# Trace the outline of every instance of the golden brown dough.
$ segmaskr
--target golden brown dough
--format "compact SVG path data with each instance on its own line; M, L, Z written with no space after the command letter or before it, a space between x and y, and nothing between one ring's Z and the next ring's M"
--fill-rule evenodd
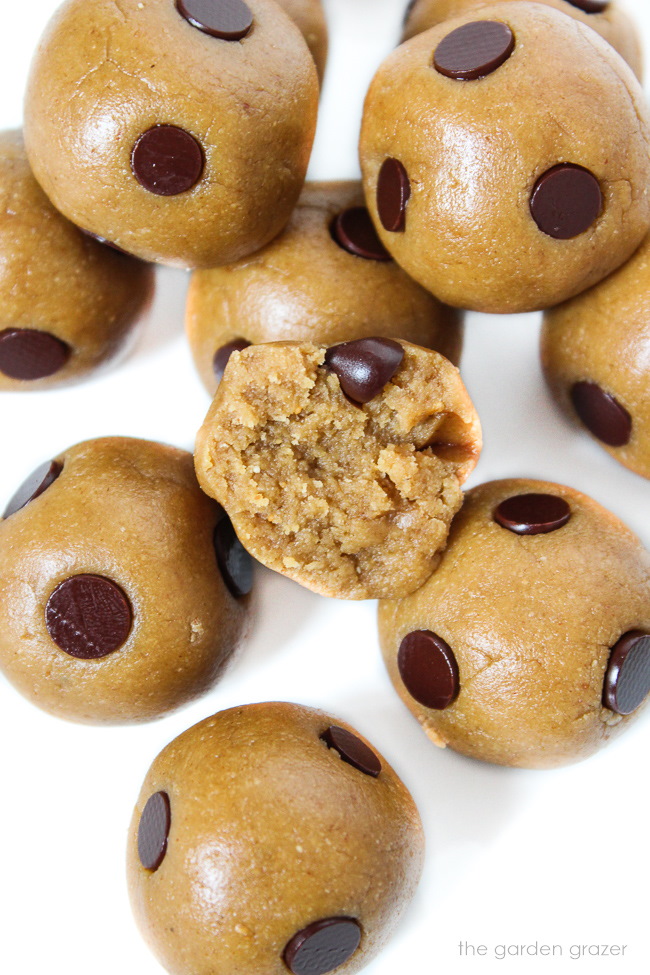
M650 239L646 239L628 263L600 284L574 299L546 313L541 338L542 363L546 379L555 398L568 415L588 429L614 458L641 476L650 477Z
M434 743L489 762L532 768L550 768L586 758L627 727L650 689L650 557L630 530L593 500L570 488L545 482L520 479L491 482L471 490L451 529L448 547L436 572L420 590L403 600L380 603L379 628L383 656L396 690ZM614 695L617 712L605 697L607 688ZM638 636L626 645L621 640L632 634Z
M278 0L279 4L294 21L302 33L314 59L321 84L325 73L328 50L328 29L321 0Z
M622 264L640 244L650 226L650 165L648 113L640 86L627 65L592 29L544 4L506 3L483 7L435 27L400 46L378 69L365 103L360 148L366 200L385 247L413 278L446 303L486 312L518 312L549 307L590 287Z
M638 27L624 9L614 2L607 3L602 10L590 12L581 8L581 0L535 0L567 14L595 30L624 58L641 81L643 73L643 54L639 38ZM485 0L415 0L407 9L402 40L406 40L444 21L488 5Z
M228 40L200 30L180 13L174 0L67 0L51 20L32 64L25 106L26 146L34 174L56 207L77 225L144 259L184 267L206 267L238 260L268 243L285 226L303 186L315 128L319 90L314 62L298 28L273 0L250 0L237 6L249 11L252 26L241 39ZM188 9L210 9L194 0L181 0Z
M332 234L338 218L357 217L359 208L366 208L359 182L308 183L284 232L257 254L228 267L197 271L192 276L188 297L186 328L195 363L208 392L214 393L232 343L244 344L290 340L330 344L370 336L394 337L435 349L457 365L462 347L462 315L442 304L413 281L391 260L364 258L337 243ZM367 244L364 222L353 219L340 234L347 247ZM376 246L387 256L377 239Z
M0 390L13 391L39 389L75 382L112 360L123 348L136 321L149 300L153 287L153 270L141 262L90 240L56 211L38 185L27 161L20 131L0 132Z
M437 353L403 342L368 338L329 348L309 343L273 343L233 353L197 440L195 460L200 486L225 507L244 546L264 564L323 595L352 599L405 595L423 583L436 566L447 537L450 522L462 501L461 485L477 463L481 447L480 423L456 368Z
M221 510L198 489L190 454L161 444L126 438L104 438L75 445L37 471L10 502L0 525L0 618L0 669L31 702L56 715L83 722L106 723L150 720L199 696L215 682L237 645L245 623L248 600L233 595L248 588L246 558Z
M128 842L128 880L133 909L142 933L165 968L173 975L281 975L308 971L314 975L335 969L338 975L353 975L373 958L392 934L414 893L421 873L424 840L419 816L411 796L387 762L349 726L320 711L292 704L266 703L233 708L201 722L172 742L155 760L145 780L133 815ZM302 947L296 950L298 933L305 935Z

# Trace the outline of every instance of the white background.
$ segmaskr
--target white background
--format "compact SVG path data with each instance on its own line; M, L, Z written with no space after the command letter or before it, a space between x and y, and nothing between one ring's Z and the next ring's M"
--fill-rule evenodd
M425 823L429 853L420 891L396 939L366 971L370 975L515 972L638 973L649 971L648 918L648 713L619 741L583 765L544 773L490 767L432 747L391 689L378 653L374 604L325 601L272 573L259 572L253 636L220 685L198 703L158 723L136 728L88 728L58 721L35 709L0 678L0 972L12 975L161 975L162 970L138 936L129 911L123 869L126 828L145 771L162 746L190 725L220 709L251 701L281 699L322 707L358 726L395 766L415 795ZM104 377L61 392L0 395L0 507L35 465L83 438L117 434L159 439L190 449L209 402L193 371L182 333L185 274L166 271L159 274L158 298L131 358ZM650 544L649 484L616 464L586 436L570 428L550 402L541 381L537 357L538 315L503 318L471 315L462 372L484 424L485 452L471 484L503 476L534 476L564 482L586 492L618 514ZM404 5L401 0L325 0L333 42L311 175L319 179L357 176L356 143L363 94L378 63L395 42ZM22 92L31 53L57 0L3 1L0 37L0 127L20 125ZM459 958L460 940L487 945L545 942L564 946L565 960ZM571 944L627 944L625 959L568 959ZM630 4L650 49L650 11L643 0L630 0Z

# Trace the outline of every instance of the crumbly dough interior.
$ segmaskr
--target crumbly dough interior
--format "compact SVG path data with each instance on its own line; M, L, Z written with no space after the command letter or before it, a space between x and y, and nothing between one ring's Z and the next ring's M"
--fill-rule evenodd
M436 566L452 520L462 501L461 482L476 461L476 416L456 371L442 356L404 343L406 356L395 377L378 396L361 408L343 394L337 376L324 366L325 347L280 343L253 347L233 356L198 441L197 466L203 488L220 500L232 518L242 542L260 561L322 594L350 598L373 598L388 593L407 594L423 583Z

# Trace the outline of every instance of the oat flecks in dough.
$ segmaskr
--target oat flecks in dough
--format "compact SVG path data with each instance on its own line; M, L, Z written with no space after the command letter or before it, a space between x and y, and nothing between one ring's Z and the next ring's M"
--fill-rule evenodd
M362 408L343 395L337 376L324 366L326 347L310 344L274 343L234 353L197 441L196 466L202 487L225 506L243 543L259 561L323 595L358 599L409 593L421 585L435 568L452 520L462 501L461 485L475 464L481 447L479 421L455 367L437 353L404 343L404 363L382 392Z

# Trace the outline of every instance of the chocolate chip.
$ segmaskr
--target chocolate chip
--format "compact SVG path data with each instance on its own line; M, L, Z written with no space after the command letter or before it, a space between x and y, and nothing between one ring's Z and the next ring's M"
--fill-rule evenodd
M607 9L609 5L609 0L568 0L569 3L575 7L587 13L600 13Z
M604 706L621 715L631 714L641 705L650 691L650 634L636 630L625 634L612 649L604 684L603 702Z
M76 658L88 660L101 658L117 650L126 642L132 625L132 611L130 603L122 589L115 582L101 576L89 574L80 574L69 578L58 585L49 597L45 612L47 628L51 638L61 650Z
M397 372L404 358L404 351L401 345L393 340L382 338L366 338L333 346L328 349L325 356L325 365L337 375L343 392L355 402L360 404L367 403L380 393Z
M632 432L632 418L628 411L612 396L595 383L583 381L574 384L571 390L571 399L577 415L588 430L603 443L613 447L625 446L629 442Z
M167 851L169 833L171 825L171 809L168 795L162 791L152 795L147 801L140 820L137 837L139 858L143 867L152 872L157 870L162 863Z
M320 737L327 744L328 748L336 750L342 760L365 774L376 778L380 774L382 766L378 756L363 741L353 734L340 726L330 726Z
M147 191L160 196L173 196L189 191L201 178L204 167L204 154L201 146L195 137L185 130L173 125L156 125L145 132L137 139L132 151L131 164L135 178Z
M92 232L82 229L81 231L85 236L106 247L122 255L131 256L128 252L123 249L106 238Z
M0 372L12 379L25 380L35 380L51 376L63 368L70 358L71 350L68 345L48 332L30 329L6 329L0 333Z
M346 917L333 917L314 922L299 932L289 941L284 950L283 957L286 964L294 975L323 975L336 969L349 959L358 948L361 938L361 927L356 920Z
M442 711L454 701L460 690L458 666L453 652L447 643L435 633L427 630L410 632L402 641L398 653L398 668L404 685L414 699L426 707Z
M248 34L253 24L253 15L247 4L241 0L176 0L176 5L179 12L191 25L214 37L230 41L240 40Z
M407 26L406 25L415 7L418 0L409 0L403 16L403 26Z
M404 232L406 224L406 208L411 195L410 180L403 164L395 158L387 158L382 165L379 173L376 196L378 213L384 229L390 232Z
M228 516L224 513L215 527L213 538L214 547L220 571L227 587L236 599L247 595L251 592L253 584L254 566L253 560L239 540Z
M511 497L501 502L494 512L494 519L498 524L514 533L521 535L533 535L549 533L561 528L570 520L571 512L569 504L562 498L556 495L541 493L529 493Z
M483 78L496 70L509 58L515 48L515 39L512 30L502 22L485 20L472 22L455 29L440 42L435 51L433 65L441 75L457 80L477 80Z
M351 254L368 260L381 261L391 261L391 255L386 251L377 234L367 209L362 206L348 209L338 214L333 223L331 229L332 237L339 246Z
M3 518L7 518L21 509L41 495L59 476L63 469L63 464L57 461L48 461L40 466L22 483L9 502L4 512Z
M594 174L582 167L567 162L552 167L537 180L530 198L530 207L531 215L542 232L555 239L565 240L574 238L589 229L602 212L603 200L600 184Z
M232 353L236 351L242 351L252 344L243 338L238 338L229 342L218 348L213 357L213 370L215 375L218 380L222 378L224 371Z

